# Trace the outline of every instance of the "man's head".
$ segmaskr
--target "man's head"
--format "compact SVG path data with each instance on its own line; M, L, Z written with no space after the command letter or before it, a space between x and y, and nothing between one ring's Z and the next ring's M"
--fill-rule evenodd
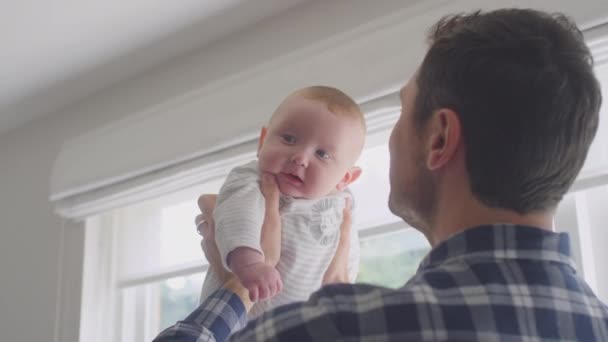
M338 89L322 86L313 86L298 90L287 97L279 106L269 121L268 126L262 129L258 152L260 169L277 175L277 181L282 194L305 198L319 198L337 190L342 190L359 177L361 170L354 166L363 148L366 132L365 120L359 106L348 96Z
M583 164L597 128L601 94L599 84L593 73L592 58L580 32L572 22L560 15L552 15L532 10L507 9L490 12L445 17L434 26L430 34L430 47L417 73L402 91L403 112L391 136L391 191L390 208L413 225L429 225L442 189L466 183L473 197L486 207L506 210L523 215L553 210L571 185ZM462 168L454 167L461 160Z

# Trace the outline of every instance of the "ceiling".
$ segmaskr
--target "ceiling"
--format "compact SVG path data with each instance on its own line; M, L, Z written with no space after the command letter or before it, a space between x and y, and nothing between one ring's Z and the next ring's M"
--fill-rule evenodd
M116 83L134 76L177 56L202 47L222 37L308 0L108 0L104 1L84 0L65 0L45 1L21 0L12 2L0 12L0 40L3 45L0 51L0 77L2 81L0 89L0 134L10 131L30 121L56 111L69 104Z

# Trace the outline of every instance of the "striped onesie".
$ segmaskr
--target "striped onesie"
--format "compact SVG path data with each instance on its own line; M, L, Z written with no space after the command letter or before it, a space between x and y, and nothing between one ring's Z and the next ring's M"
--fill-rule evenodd
M307 300L310 294L320 288L324 274L335 254L339 240L340 227L346 197L352 197L349 191L344 191L318 199L298 199L282 196L280 202L280 211L282 227L281 252L280 258L276 267L281 276L284 285L282 291L271 299L255 303L249 314L251 318L256 317L263 312L275 307L294 302ZM259 187L259 172L256 160L242 166L234 168L229 174L219 193L214 216L216 227L216 242L225 268L229 269L226 263L228 253L238 247L249 247L261 253L260 238L265 208L265 201ZM359 265L359 241L356 232L352 234L348 267L350 281L355 281ZM222 285L213 272L208 272L202 289L201 300L206 298Z

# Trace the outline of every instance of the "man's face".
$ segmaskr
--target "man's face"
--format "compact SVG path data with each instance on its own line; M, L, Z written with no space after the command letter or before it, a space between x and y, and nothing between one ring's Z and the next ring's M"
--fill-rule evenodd
M408 83L400 90L400 97L402 108L400 117L394 127L389 140L390 164L390 184L389 207L391 211L413 227L425 233L428 231L430 217L433 211L436 195L436 187L430 172L426 167L424 144L424 130L417 131L414 121L414 113L415 103L418 91L416 81L416 76L413 76Z

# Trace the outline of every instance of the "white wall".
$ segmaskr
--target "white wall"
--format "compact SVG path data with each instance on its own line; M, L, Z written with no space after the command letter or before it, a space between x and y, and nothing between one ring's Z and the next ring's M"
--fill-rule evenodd
M125 113L117 112L82 111L70 112L30 123L18 130L0 137L0 223L0 341L53 341L55 332L56 304L59 275L61 243L62 220L53 213L53 209L48 200L49 182L52 167L63 142L68 139L120 117ZM82 240L82 230L68 229L68 240ZM76 263L70 267L79 267L79 260L71 260Z

